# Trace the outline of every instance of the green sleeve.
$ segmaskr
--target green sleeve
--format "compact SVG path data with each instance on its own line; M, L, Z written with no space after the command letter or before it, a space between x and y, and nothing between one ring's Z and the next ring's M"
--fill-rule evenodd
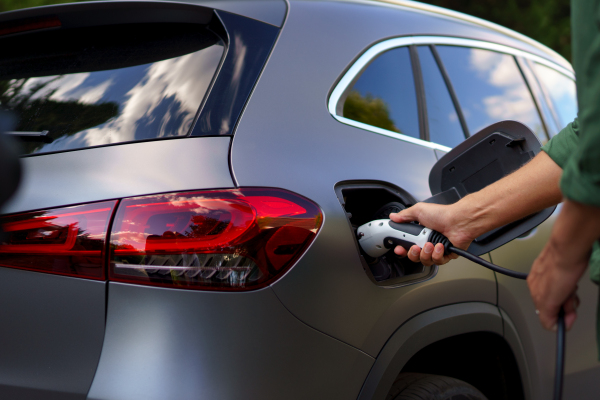
M577 118L564 128L548 142L542 147L542 150L547 153L552 160L559 166L564 169L570 156L575 152L579 144L579 133L578 120Z
M584 204L600 207L600 130L598 135L586 135L581 138L581 144L572 157L568 160L563 173L560 184L561 190L564 196L569 199Z
M600 9L600 0L579 0L572 3L573 31L573 59L577 82L579 144L565 165L560 186L564 197L580 203L600 207L600 58L600 28L598 24L598 13Z

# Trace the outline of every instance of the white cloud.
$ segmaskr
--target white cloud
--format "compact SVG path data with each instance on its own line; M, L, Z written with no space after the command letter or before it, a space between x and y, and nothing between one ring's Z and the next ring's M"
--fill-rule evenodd
M536 74L540 80L556 99L560 99L566 96L567 98L572 99L576 98L576 86L574 81L558 72L545 66L536 63L535 68Z
M162 137L166 135L165 127L171 118L171 114L155 115L154 112L164 99L173 96L180 104L179 110L187 113L185 120L180 125L176 135L185 135L189 128L211 80L222 53L222 48L218 46L213 46L203 50L183 56L154 63L148 70L145 77L127 93L128 99L123 103L120 115L115 119L100 127L81 132L86 136L86 144L90 146L116 142L133 140L139 120L145 117L153 119L160 118L161 122L157 137Z
M94 104L98 102L102 99L104 95L113 83L113 79L109 79L98 85L92 88L86 89L84 94L80 98L79 96L79 101L86 104Z
M510 119L520 121L535 130L539 130L539 118L533 100L513 57L509 55L478 49L470 49L470 68L476 72L479 78L498 90L499 94L488 96L482 99L484 109L482 110L491 120L496 121ZM480 126L475 131L481 130L485 126Z

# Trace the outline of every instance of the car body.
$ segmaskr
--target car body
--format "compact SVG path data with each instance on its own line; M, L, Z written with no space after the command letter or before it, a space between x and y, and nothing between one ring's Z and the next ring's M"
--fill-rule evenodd
M52 143L27 147L20 190L3 211L8 215L101 204L106 213L105 237L127 201L165 194L281 189L316 205L321 215L309 244L277 276L250 290L220 290L112 279L107 264L116 242L102 254L103 271L94 278L27 267L14 268L4 260L0 272L0 397L16 399L385 399L399 373L413 372L452 376L474 385L489 398L549 399L553 384L555 334L541 329L525 283L501 276L461 258L441 267L406 266L402 276L373 270L361 255L352 227L392 200L405 206L430 198L429 173L439 158L455 144L436 141L444 132L433 128L454 124L467 136L493 121L516 118L529 125L542 141L555 134L573 113L573 73L569 63L545 47L514 32L467 16L413 2L254 0L249 1L121 2L79 3L15 11L0 15L0 22L9 30L28 20L58 32L89 27L108 34L119 24L197 23L207 27L221 47L206 76L194 82L194 68L177 69L169 63L162 73L174 81L185 75L193 76L178 91L204 85L191 110L171 134L132 135L112 124L112 139L95 139L94 125L84 127L87 133L54 138ZM594 398L600 366L594 346L596 288L584 277L579 289L582 300L578 322L568 335L564 398ZM392 126L348 116L343 107L352 87L369 103L387 88L386 80L370 88L369 81L385 74L385 68L360 81L381 56L396 49L406 64L394 78L415 88L410 98L390 102ZM554 215L536 229L485 255L503 267L527 272L549 235ZM451 82L445 105L463 104L445 119L433 120L436 96L428 96L426 57L445 67L436 80L447 83L470 65L449 54L455 49L482 68ZM487 82L505 91L486 95L486 101L461 103L463 91ZM540 70L567 83L562 93L570 107L558 103ZM12 31L4 40L24 40L21 58L29 54L28 31ZM166 93L170 87L158 85L155 92L143 92L140 101ZM124 101L101 124L118 122ZM57 102L97 103L80 99L89 91ZM87 60L83 71L104 71ZM132 99L138 87L131 84L124 96ZM3 74L5 81L18 78L20 71ZM478 110L489 119L474 120ZM143 35L163 31L152 26ZM150 120L147 132L159 130Z

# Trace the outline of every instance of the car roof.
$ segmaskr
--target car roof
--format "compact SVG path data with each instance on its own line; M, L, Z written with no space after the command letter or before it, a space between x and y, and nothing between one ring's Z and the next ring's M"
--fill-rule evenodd
M4 21L24 18L35 17L46 13L49 8L59 11L68 11L71 9L77 9L83 5L97 2L99 7L104 7L109 8L116 3L173 3L202 6L230 12L271 24L280 27L282 26L287 12L287 4L285 0L157 0L111 0L83 2L67 2L70 0L65 0L65 3L22 9L0 13L0 22Z

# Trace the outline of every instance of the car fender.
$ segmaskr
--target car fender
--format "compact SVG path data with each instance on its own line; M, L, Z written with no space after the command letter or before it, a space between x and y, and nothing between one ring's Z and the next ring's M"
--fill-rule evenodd
M495 305L479 302L470 302L450 305L437 308L418 314L400 326L388 340L378 355L362 387L358 400L384 400L395 379L412 356L425 347L440 340L456 335L473 332L491 332L503 336L503 321L499 310ZM514 352L515 344L520 343L513 328L513 338L509 343ZM524 359L521 353L521 357L517 356L517 360L523 361Z
M503 321L504 337L515 357L521 376L525 398L528 399L532 398L531 387L530 367L527 362L527 358L525 355L525 351L522 342L514 324L507 313L501 307L500 311Z

